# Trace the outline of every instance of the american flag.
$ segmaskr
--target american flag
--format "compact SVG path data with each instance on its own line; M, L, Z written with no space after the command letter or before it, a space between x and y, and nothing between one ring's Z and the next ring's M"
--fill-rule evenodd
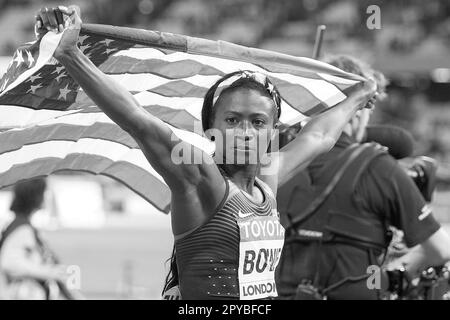
M319 61L241 46L230 43L159 32L100 25L83 25L78 42L81 51L88 57L104 72L127 88L147 111L163 120L181 138L211 152L211 142L193 131L195 121L199 121L204 93L224 74L239 70L252 70L267 74L280 91L283 100L281 122L292 124L335 105L347 97L345 93L362 79ZM150 166L136 143L130 136L111 121L87 96L61 65L52 56L62 34L47 33L42 39L19 48L0 82L0 189L23 180L67 170L81 171L108 176L123 183L161 210L166 212L170 210L170 192L164 181Z

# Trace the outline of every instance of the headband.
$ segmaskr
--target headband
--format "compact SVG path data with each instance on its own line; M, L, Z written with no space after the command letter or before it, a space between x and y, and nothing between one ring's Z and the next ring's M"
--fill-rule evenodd
M241 79L250 79L262 85L270 95L276 107L278 116L279 117L281 112L280 103L281 100L278 92L273 84L272 84L267 76L261 73L244 70L228 78L221 82L214 92L213 105L214 106L223 91L224 90L229 87L237 81Z

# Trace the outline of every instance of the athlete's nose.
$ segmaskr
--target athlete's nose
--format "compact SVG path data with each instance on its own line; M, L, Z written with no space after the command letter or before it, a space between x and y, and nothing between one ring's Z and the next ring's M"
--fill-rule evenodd
M252 139L253 137L252 127L250 123L247 121L242 121L241 129L242 135L241 137L246 141L248 141Z

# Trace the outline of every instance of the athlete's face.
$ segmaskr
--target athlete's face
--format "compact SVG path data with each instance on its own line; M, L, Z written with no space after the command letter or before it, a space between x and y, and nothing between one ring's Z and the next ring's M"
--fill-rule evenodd
M242 88L244 89L238 89L222 94L214 107L214 119L211 127L213 128L216 146L216 156L220 157L228 164L257 164L260 160L262 155L266 152L271 139L275 135L276 112L273 101L268 97L255 90Z

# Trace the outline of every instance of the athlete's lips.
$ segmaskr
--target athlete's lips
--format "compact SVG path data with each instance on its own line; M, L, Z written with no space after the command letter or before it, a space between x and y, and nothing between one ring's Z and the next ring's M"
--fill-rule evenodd
M239 147L235 146L237 147L234 147L235 150L242 151L249 151L251 150L250 147L246 146L242 147L243 146Z
M241 147L242 148L236 147L234 147L234 150L238 152L243 152L247 153L254 152L256 151L248 147L243 148Z
M244 151L250 151L254 149L249 146L251 145L246 144L242 144L240 145L236 145L233 147L235 150Z

